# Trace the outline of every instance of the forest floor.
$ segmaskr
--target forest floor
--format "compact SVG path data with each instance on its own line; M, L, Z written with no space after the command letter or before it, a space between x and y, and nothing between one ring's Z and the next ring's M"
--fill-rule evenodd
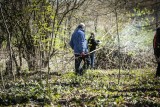
M150 69L140 69L136 70L125 71L121 70L120 80L118 85L119 70L87 70L83 76L78 76L73 73L75 72L64 72L66 73L55 72L50 74L47 83L47 77L46 73L40 73L38 72L30 74L31 73L21 75L21 77L17 77L15 81L7 81L7 79L3 78L3 83L1 80L0 102L0 106L25 107L31 107L29 106L38 107L44 105L44 106L53 107L84 107L115 107L160 107L160 78L155 78L155 74L154 70ZM3 88L2 85L3 84Z

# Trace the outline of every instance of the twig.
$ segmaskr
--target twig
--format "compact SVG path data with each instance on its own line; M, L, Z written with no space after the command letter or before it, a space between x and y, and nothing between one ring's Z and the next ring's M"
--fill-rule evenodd
M2 67L0 67L1 77L2 82L3 86L4 91L5 90L5 86L3 76L2 71Z

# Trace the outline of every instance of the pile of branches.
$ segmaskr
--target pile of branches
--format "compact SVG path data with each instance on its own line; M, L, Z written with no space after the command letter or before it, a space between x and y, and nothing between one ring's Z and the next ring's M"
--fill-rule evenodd
M142 53L143 52L139 53L138 51L136 55L134 55L122 52L119 52L117 49L113 50L106 48L104 48L96 52L96 55L95 68L104 69L118 69L119 67L119 66L123 69L133 69L137 68L152 67L154 64L154 59L153 55L147 54L149 53L144 54L144 52Z

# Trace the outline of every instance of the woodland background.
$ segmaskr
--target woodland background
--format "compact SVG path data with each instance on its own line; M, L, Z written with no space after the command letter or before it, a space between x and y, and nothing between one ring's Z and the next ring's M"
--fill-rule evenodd
M139 70L140 74L146 73L148 69L153 77L156 65L153 53L153 39L156 28L159 26L160 12L160 0L22 0L0 0L0 57L1 87L0 85L1 95L0 99L1 105L9 105L22 103L31 101L40 102L56 105L63 103L65 105L72 101L64 99L61 93L56 91L56 96L54 91L59 89L54 87L53 91L51 87L55 86L60 83L64 82L58 79L64 77L60 75L70 75L70 79L65 81L74 81L73 84L80 84L88 79L88 76L86 78L76 77L71 74L74 69L74 59L73 52L70 47L69 43L72 33L79 23L83 22L86 26L86 37L88 38L91 32L95 32L96 36L96 39L102 42L97 48L99 49L96 53L96 69L99 70L92 73L89 70L89 76L96 75L98 76L97 81L99 81L99 76L100 74L113 72L114 78L118 78L118 85L120 82L120 75L131 75L130 73L134 70ZM19 95L19 91L14 92L17 88L17 87L24 91L23 88L25 88L29 85L28 97L23 99L26 93ZM56 78L54 85L52 83L53 75L61 76ZM111 84L111 86L117 83L110 81L106 84ZM123 95L120 97L115 97L121 102ZM9 93L14 94L14 98L10 98ZM41 92L43 92L38 96L35 92ZM137 71L135 71L133 75L138 75ZM158 92L160 91L156 89L151 90ZM69 86L65 82L63 86ZM81 94L80 96L86 96L88 95ZM159 104L157 103L153 103L150 105ZM30 89L33 84L33 90ZM102 103L99 105L106 105ZM107 75L113 75L112 74L105 74ZM98 85L102 84L97 82ZM157 80L151 80L152 82ZM12 99L16 99L13 102ZM81 103L75 103L80 105ZM106 103L108 106L110 103Z

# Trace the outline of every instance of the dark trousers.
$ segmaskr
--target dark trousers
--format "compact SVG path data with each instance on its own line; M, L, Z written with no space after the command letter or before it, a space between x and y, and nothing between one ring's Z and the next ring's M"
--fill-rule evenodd
M90 60L89 55L84 55L86 56L82 57L79 55L75 55L75 70L76 74L82 75L84 72L84 70L88 69L88 68L90 64ZM81 63L83 59L84 64L81 66Z
M90 54L91 64L91 68L92 68L96 67L94 66L95 58L95 52L94 52Z
M160 63L158 63L156 74L156 76L160 76Z

